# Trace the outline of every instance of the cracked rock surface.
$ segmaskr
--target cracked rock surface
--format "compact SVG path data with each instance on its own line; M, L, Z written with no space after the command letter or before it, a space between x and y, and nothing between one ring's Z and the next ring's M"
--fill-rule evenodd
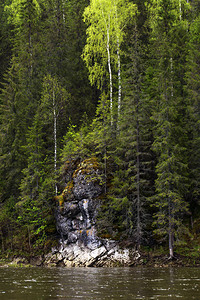
M84 162L80 164L78 169L74 172L73 181L70 186L70 190L65 189L63 193L64 197L64 201L61 206L57 206L56 213L57 230L60 235L60 239L59 246L52 249L52 252L45 256L44 265L52 266L61 265L68 267L83 266L103 266L124 265L128 265L132 262L130 258L131 254L129 250L121 250L115 241L106 239L102 239L98 237L95 225L97 215L100 202L97 197L102 193L103 187L100 185L99 180L100 173L98 169L93 167L93 164L87 160L87 164Z

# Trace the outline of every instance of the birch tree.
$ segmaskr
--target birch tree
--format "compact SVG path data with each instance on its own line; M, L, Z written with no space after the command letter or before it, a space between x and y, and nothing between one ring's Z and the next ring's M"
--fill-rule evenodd
M64 132L62 124L68 122L66 110L66 106L68 98L69 97L65 89L61 87L56 78L48 75L44 78L43 85L43 90L41 102L35 115L32 126L29 130L27 138L27 144L26 149L28 156L28 167L23 170L24 178L21 183L21 197L25 200L29 199L34 200L42 197L43 193L50 192L57 195L58 189L56 180L58 165L58 155L60 147L60 141L64 134Z
M43 112L43 117L46 121L48 125L49 121L51 123L50 128L52 128L52 138L49 139L53 141L53 162L55 178L56 178L57 171L58 143L58 129L60 118L62 121L62 110L64 110L68 96L68 95L65 89L61 87L57 79L53 77L49 75L45 77L44 82L44 87L42 101L40 108ZM55 183L55 194L57 195L58 190L56 182Z
M114 107L115 105L113 97L113 88L116 83L112 80L117 72L118 82L118 115L120 111L121 101L121 66L120 47L123 41L124 33L124 29L127 19L133 17L136 9L135 5L124 0L117 0L113 1L109 0L92 0L89 6L84 10L84 21L88 24L87 33L87 42L83 52L83 58L89 70L89 78L92 85L96 83L98 88L102 87L104 78L109 74L109 91L110 103L111 125L113 125L114 115Z

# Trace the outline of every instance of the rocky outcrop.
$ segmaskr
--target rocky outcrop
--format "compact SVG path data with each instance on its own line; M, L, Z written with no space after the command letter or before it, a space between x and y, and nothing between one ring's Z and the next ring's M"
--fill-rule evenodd
M96 159L92 158L84 161L78 165L77 169L74 171L72 179L67 185L62 194L58 199L60 204L57 208L56 212L57 230L61 237L62 243L66 245L81 243L91 250L93 250L100 246L100 240L97 238L95 226L96 217L100 201L96 198L102 193L102 187L100 184L100 173Z
M127 249L121 250L116 242L111 240L98 238L95 225L97 215L100 204L100 200L98 198L102 192L103 188L101 181L101 175L99 170L97 160L94 158L90 158L82 162L73 173L72 180L67 183L66 187L61 195L57 197L59 205L57 207L56 212L57 230L61 237L59 246L52 249L52 253L48 254L45 258L44 265L59 265L61 264L65 266L104 266L129 265L133 259L137 259L137 253L132 253Z
M141 255L136 251L131 251L127 249L120 249L118 245L113 241L104 240L104 245L103 243L94 249L92 250L86 246L82 243L78 243L70 244L66 245L65 243L61 243L60 247L52 249L52 253L46 255L43 265L50 266L55 266L78 267L108 267L125 266L129 266L137 262Z

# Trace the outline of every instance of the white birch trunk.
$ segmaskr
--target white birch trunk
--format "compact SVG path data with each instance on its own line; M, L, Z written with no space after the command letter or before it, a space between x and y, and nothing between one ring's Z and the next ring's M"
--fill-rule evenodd
M118 21L117 6L115 2L115 25L117 32L117 57L118 73L118 122L119 122L121 106L121 67L120 52L120 48L119 35L118 31L119 27L118 28L119 23L118 25ZM117 124L117 126L119 130L119 126Z
M30 72L29 76L32 77L32 73L33 65L32 66L33 57L32 42L31 36L32 36L31 28L31 24L29 22L29 34L28 41L29 45L28 43L29 47L29 55L30 63L29 61L30 65Z
M173 84L173 59L171 56L170 60L170 64L171 74L171 97L173 97L174 93L173 89L174 91Z
M173 250L173 239L172 224L172 218L171 214L172 214L170 206L170 202L168 205L169 205L169 259L173 259L174 255Z
M32 76L33 65L32 64L33 56L32 51L32 47L31 36L30 34L29 41L30 55L30 76Z
M140 151L139 142L139 129L138 112L138 107L137 110L137 127L136 148L137 153L136 155L137 159L136 163L137 173L136 181L137 179L137 235L136 237L138 246L140 247L141 239L141 221L140 217L141 213L141 207L140 190L140 164L139 149Z
M179 15L180 21L182 18L182 11L181 0L179 0Z
M54 86L53 89L53 111L54 127L54 171L56 175L57 165L57 118L56 114L55 99L55 95ZM58 188L57 190L57 185L55 182L55 193L57 196Z
M109 20L108 25L106 19L104 15L103 8L102 9L102 15L105 23L107 35L106 50L107 48L108 65L109 74L110 88L110 105L111 121L111 127L113 124L113 93L112 76L111 60L110 55L110 17L109 15Z
M65 12L64 5L65 7L65 2L66 1L62 0L62 14L64 24L65 22L65 18L66 20L65 16Z
M108 63L109 76L110 80L110 105L111 121L111 127L113 124L113 98L112 94L113 96L112 78L112 70L111 65L110 52L110 48L109 44L110 42L109 29L107 26L107 47Z
M118 122L120 117L121 103L121 66L120 55L119 42L119 38L117 38L117 49L118 65Z

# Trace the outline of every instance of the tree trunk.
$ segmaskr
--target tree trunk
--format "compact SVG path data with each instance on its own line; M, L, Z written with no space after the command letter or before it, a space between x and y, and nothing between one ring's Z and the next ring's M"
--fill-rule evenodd
M140 158L139 154L140 150L139 139L139 132L140 134L138 115L139 114L138 109L138 101L137 99L136 116L137 119L136 124L136 162L136 177L137 195L137 246L141 247L140 246L141 240L141 221L140 216L141 212L141 208L140 189Z
M179 15L180 21L182 18L182 11L181 0L179 0Z
M172 234L171 229L169 229L169 259L173 259L174 255L173 250L173 232Z
M27 226L28 232L28 238L29 248L30 253L31 251L31 241L30 230L29 226Z
M4 253L5 249L4 240L3 236L3 232L1 228L0 235L1 233L1 239L2 249L2 253Z
M174 93L173 77L173 59L171 56L170 61L170 65L171 79L171 97L173 97Z
M28 38L29 42L28 40L29 45L28 48L29 46L30 60L30 71L29 75L31 79L32 76L33 70L33 56L32 41L32 33L31 22L29 22L29 36Z
M120 116L121 104L121 67L120 54L119 43L119 39L117 39L117 49L118 65L118 123L119 121Z
M169 197L168 202L168 211L169 227L168 231L169 229L168 237L169 235L169 259L173 259L174 255L173 251L174 239L173 226L174 228L173 224L172 207L172 201Z
M57 118L56 113L55 100L55 96L54 85L53 88L53 110L54 126L54 172L56 176L57 168ZM58 192L57 186L57 183L55 181L55 191L56 197Z
M102 8L102 15L105 23L107 35L107 41L106 45L108 61L109 78L110 82L110 105L111 121L111 127L113 124L113 93L112 76L111 60L110 55L110 15L109 17L109 21L107 25L107 23L104 14L103 9Z
M111 121L111 127L113 124L113 100L112 96L113 94L112 77L112 73L111 64L110 53L109 42L110 38L109 33L109 29L107 26L107 47L108 63L109 76L110 80L110 105Z
M121 67L120 52L120 48L119 33L117 32L117 56L118 72L118 123L119 121L120 116L121 102ZM118 30L119 26L118 26L119 24L118 19L117 6L115 2L115 13L116 17L115 19L116 23L115 24L116 30Z
M65 15L65 7L64 9L65 5L65 1L63 0L62 1L62 12L63 22L65 23L66 18Z

